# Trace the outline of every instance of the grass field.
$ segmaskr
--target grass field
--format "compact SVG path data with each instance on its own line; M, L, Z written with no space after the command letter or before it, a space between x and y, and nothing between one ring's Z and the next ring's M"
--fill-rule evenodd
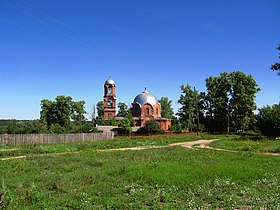
M266 139L258 141L254 141L249 139L242 139L236 138L226 139L225 137L225 139L218 141L212 143L211 146L224 149L239 151L253 152L262 153L276 153L274 154L280 153L280 141L278 140L268 140Z
M141 137L124 137L109 141L88 142L77 144L33 145L17 147L17 150L0 152L1 157L10 157L27 154L28 158L0 161L0 192L5 192L0 205L0 209L222 209L280 209L280 156L265 155L253 153L264 150L252 149L247 151L229 143L247 144L247 141L235 141L236 136L192 136L184 134ZM215 146L238 151L233 153L206 149L189 149L178 146L137 151L113 151L101 152L96 150L116 148L151 145L167 145L174 142L191 141L199 139L217 139L221 139L211 144ZM56 154L67 151L76 152L62 155ZM277 147L278 142L274 141L271 145ZM51 154L42 156L34 156L34 154ZM260 142L249 142L253 145Z

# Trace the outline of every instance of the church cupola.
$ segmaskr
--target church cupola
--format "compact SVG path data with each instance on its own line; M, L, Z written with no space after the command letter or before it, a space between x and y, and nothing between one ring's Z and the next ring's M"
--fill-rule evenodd
M104 119L113 118L115 118L116 114L116 86L114 81L113 81L110 76L108 80L107 79L104 85Z

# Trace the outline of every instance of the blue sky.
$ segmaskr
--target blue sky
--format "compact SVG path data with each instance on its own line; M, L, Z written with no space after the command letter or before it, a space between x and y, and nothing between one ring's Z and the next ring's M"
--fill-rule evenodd
M184 0L61 0L0 0L0 119L36 119L40 117L40 103L42 99L54 100L57 95L63 95L72 96L74 101L86 100L86 110L90 112L92 105L103 99L103 84L110 75L117 85L117 102L121 101L130 104L138 93L143 91L145 87L158 98L165 96L173 101L173 107L175 111L181 106L177 102L180 95L180 85L187 84L194 86L200 91L205 91L205 79L212 75L216 76L225 71L230 72L239 70L247 74L252 74L262 90L257 94L256 101L258 107L278 103L280 99L280 77L268 69L272 63L279 62L277 47L280 42L280 0L230 0L194 1Z

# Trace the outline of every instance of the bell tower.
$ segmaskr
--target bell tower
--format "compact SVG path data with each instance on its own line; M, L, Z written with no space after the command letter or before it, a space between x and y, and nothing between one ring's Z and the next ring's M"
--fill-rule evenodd
M110 76L108 80L107 79L104 85L104 119L113 118L117 117L116 116L116 86L114 81L113 81Z

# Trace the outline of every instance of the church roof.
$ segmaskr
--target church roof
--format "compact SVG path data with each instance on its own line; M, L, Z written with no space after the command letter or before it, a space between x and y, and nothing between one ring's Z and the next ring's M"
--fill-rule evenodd
M105 85L109 85L107 84L114 85L115 84L114 80L110 79L112 78L110 76L108 80L106 80Z
M146 88L145 89L142 93L141 93L136 96L133 103L137 103L141 105L146 104L144 103L148 103L152 105L153 107L157 102L158 104L158 101L156 97L152 94L148 92Z

